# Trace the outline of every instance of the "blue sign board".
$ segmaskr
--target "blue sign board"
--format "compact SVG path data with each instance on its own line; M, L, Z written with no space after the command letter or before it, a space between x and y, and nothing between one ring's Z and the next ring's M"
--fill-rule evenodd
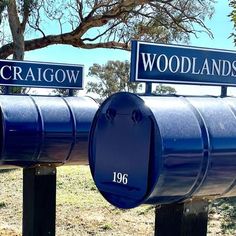
M33 62L23 61L4 60L0 60L0 85L7 86L14 86L37 87L58 88L83 89L83 66L79 65L58 64L50 63Z
M227 85L236 86L236 52L234 51L223 50L204 48L174 45L156 44L136 41L132 41L131 66L131 81L138 82L147 82L170 83L198 84L221 85Z

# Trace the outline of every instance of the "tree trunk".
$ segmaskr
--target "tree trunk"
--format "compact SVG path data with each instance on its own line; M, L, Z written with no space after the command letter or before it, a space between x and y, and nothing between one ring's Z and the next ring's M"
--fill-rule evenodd
M8 13L9 23L13 40L13 59L18 60L23 60L24 58L25 45L24 44L24 30L22 29L20 21L18 16L16 4L15 0L9 0L7 8L8 8Z
M23 60L24 58L25 45L24 34L24 29L21 24L19 18L17 10L16 1L14 0L9 0L7 6L8 14L8 18L11 32L13 44L13 59L16 60ZM24 89L20 87L11 87L5 86L3 90L4 95L5 94L14 93L24 93Z

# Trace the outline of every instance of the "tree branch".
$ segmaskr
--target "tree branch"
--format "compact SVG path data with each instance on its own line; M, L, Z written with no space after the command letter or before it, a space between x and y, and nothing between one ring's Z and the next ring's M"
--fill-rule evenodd
M14 43L10 43L0 48L0 58L6 58L15 52L15 46L18 39L22 40L23 35L26 25L42 33L43 37L25 41L25 51L33 50L45 47L50 45L61 44L70 45L77 47L89 49L98 48L115 48L129 50L129 46L128 42L133 38L140 40L146 40L160 42L180 41L188 40L188 34L199 32L194 27L199 24L202 29L210 34L209 30L204 23L204 19L212 14L210 4L214 0L208 0L204 1L196 0L189 1L185 0L164 0L160 1L148 0L90 0L73 0L62 2L55 0L42 1L28 0L24 0L24 2L16 0L7 0L9 9L8 16ZM61 30L57 35L46 35L43 23L47 23L47 19L54 22L59 21ZM16 6L16 4L24 4L25 8L29 2L28 9L20 8L24 10L22 23L20 24ZM98 35L90 34L91 30L98 30ZM69 26L72 25L72 30L68 32ZM37 5L29 5L33 2L37 2ZM52 6L52 1L59 6ZM62 33L62 23L63 25L63 31L68 33Z
M13 57L14 59L23 60L24 56L24 32L21 26L21 24L18 16L16 3L15 0L9 0L7 6L8 11L8 15L9 23L12 35L13 41L13 46L14 50Z
M114 41L97 43L91 44L86 44L81 40L77 40L70 36L70 34L64 34L63 36L59 35L60 36L55 36L51 35L41 38L25 41L25 51L29 51L46 47L50 45L60 44L67 45L71 45L75 47L87 49L100 48L110 48L119 49L130 50L129 46L125 43L119 43ZM0 58L4 59L11 55L14 52L13 47L13 43L10 43L0 48Z
M22 30L24 33L26 25L28 21L30 13L30 5L32 4L32 0L24 0L23 7L23 19L21 25Z

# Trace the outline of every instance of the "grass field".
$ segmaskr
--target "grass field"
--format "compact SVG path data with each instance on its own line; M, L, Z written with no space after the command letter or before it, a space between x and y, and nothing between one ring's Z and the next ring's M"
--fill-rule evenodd
M58 167L57 178L57 229L56 227L57 236L68 236L105 235L128 236L134 235L138 236L153 235L154 221L154 206L143 206L130 210L119 210L107 203L98 192L92 181L88 166L74 166L72 167ZM11 235L17 236L21 235L22 215L22 169L8 171L1 171L0 175L1 179L0 184L0 213L1 217L0 224L0 235L5 236ZM208 235L212 236L219 235L236 235L236 199L225 201L221 200L213 203L210 209L208 231Z

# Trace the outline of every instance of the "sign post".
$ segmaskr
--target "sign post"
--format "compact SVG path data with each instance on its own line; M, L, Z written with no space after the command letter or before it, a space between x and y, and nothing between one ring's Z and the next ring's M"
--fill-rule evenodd
M46 162L42 165L37 164L32 167L25 167L23 170L23 226L22 230L24 236L44 236L48 235L53 236L55 235L56 203L56 166ZM0 85L5 86L4 94L9 94L9 86L48 88L52 88L69 89L69 96L73 96L73 91L77 89L83 89L83 66L79 65L58 64L52 63L30 62L24 61L0 60Z
M146 82L147 91L150 92L150 84L154 82L159 83L202 85L208 85L221 86L221 92L220 97L227 97L227 86L236 86L236 52L234 51L215 49L173 45L156 44L152 43L133 41L131 53L131 69L130 82ZM208 209L208 202L204 200L195 200L190 202L174 203L165 205L157 206L155 213L155 235L176 236L192 235L197 236L202 236L207 234Z
M54 236L55 234L56 205L56 168L51 166L40 166L33 168L24 168L23 171L23 234L25 236Z
M202 236L207 235L208 210L208 202L203 200L199 200L197 201L192 201L185 203L177 203L158 206L156 207L155 212L156 217L155 222L155 236L185 236L189 235L194 236Z

